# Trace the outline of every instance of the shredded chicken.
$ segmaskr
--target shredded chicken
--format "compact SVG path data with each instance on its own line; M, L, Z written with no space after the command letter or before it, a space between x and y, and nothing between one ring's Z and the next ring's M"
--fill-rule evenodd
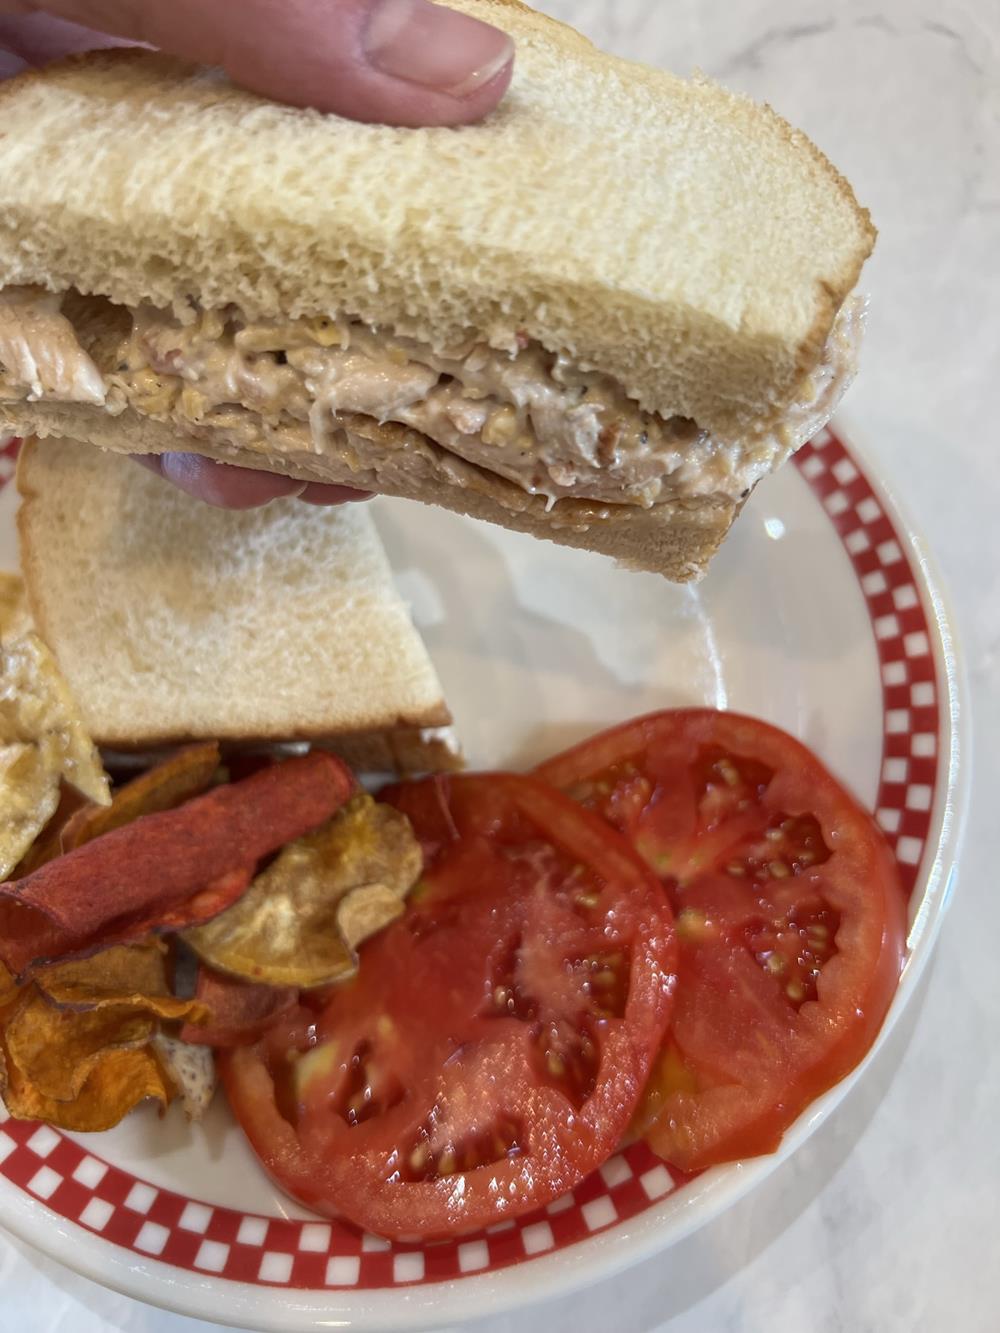
M188 319L149 306L133 311L133 330L105 384L77 343L75 362L67 341L74 331L48 295L16 298L11 309L22 312L19 335L13 322L6 342L0 322L0 358L9 383L33 396L63 397L76 384L81 402L105 402L111 412L131 406L145 415L211 426L213 414L241 407L275 426L288 419L309 424L315 450L322 452L346 413L409 426L452 455L554 501L565 496L646 506L677 495L726 494L737 500L823 424L853 376L862 315L860 301L846 304L804 395L774 433L749 440L721 440L685 418L646 414L611 377L574 366L569 359L526 341L512 354L476 341L442 351L349 318L247 321L237 309L192 312ZM39 368L58 365L60 375ZM8 345L20 354L4 356Z
M73 325L59 312L63 297L32 288L13 287L0 290L0 397L27 398L30 402L46 398L63 402L79 402L99 405L105 402L106 388L100 372L79 344Z

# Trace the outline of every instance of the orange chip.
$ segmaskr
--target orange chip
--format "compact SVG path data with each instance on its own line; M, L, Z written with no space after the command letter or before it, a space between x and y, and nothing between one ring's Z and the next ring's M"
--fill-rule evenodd
M61 848L65 853L99 836L123 826L144 815L173 809L202 792L208 787L220 763L219 747L214 741L185 747L118 790L109 806L88 806L70 819L62 833Z
M58 1101L71 1101L77 1097L92 1071L110 1049L137 1048L147 1044L155 1031L155 1018L130 1006L113 1005L81 1013L59 1009L32 987L27 990L5 1026L4 1039L9 1058L39 1096Z
M124 1007L168 1020L183 1019L195 1022L203 1021L207 1014L205 1007L192 999L180 999L172 995L167 982L164 945L156 939L139 944L114 946L88 958L38 967L32 978L50 1002L59 1008L83 1011L109 1007Z
M79 1132L95 1132L112 1128L139 1103L149 1098L157 1099L165 1108L174 1095L174 1089L150 1049L112 1049L101 1052L93 1062L76 1095L70 1100L60 1101L47 1097L25 1077L12 1058L6 1045L0 1040L0 1094L9 1114L15 1119L44 1121L63 1129Z
M422 870L422 855L406 816L366 795L358 795L321 829L288 845L235 904L209 922L183 932L182 937L207 964L221 972L273 987L314 988L349 978L357 968L356 946L403 913L403 901Z

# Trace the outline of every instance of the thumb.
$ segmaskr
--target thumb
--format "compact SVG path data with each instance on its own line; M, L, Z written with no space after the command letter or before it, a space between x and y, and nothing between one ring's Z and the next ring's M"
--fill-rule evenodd
M497 105L510 80L514 48L510 37L492 26L428 0L44 0L0 0L0 13L44 11L60 18L204 63L223 66L233 81L276 100L332 111L351 118L402 125L454 125L479 120Z

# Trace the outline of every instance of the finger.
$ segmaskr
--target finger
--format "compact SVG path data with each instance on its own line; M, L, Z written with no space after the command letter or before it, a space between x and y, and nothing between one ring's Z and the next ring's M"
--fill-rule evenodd
M6 51L0 47L0 81L22 72L27 66L27 62L10 51Z
M304 488L304 483L283 476L221 463L188 453L169 453L160 456L161 476L183 491L213 506L231 509L245 509L258 507L278 498L299 495Z
M372 493L337 485L301 482L286 477L215 462L193 454L177 453L161 455L135 455L134 460L195 497L218 507L235 508L250 508L265 504L276 498L297 495L307 503L322 506L371 500Z
M203 0L51 0L43 4L28 0L0 0L0 13L42 9L66 19L205 63L223 66L235 82L277 100L320 108L356 119L404 125L453 125L479 120L499 102L511 78L513 55L512 39L494 27L429 0Z
M26 65L40 65L64 56L91 49L128 45L120 38L98 33L77 24L42 14L13 17L7 16L10 6L5 0L0 0L0 57L17 58L22 68ZM19 71L0 66L0 78Z
M373 493L353 489L337 485L314 483L308 483L299 498L307 504L326 506L368 501L374 498Z
M301 494L305 483L282 476L220 463L189 453L168 453L158 456L140 456L137 460L186 493L215 507L241 509L258 507L278 498Z

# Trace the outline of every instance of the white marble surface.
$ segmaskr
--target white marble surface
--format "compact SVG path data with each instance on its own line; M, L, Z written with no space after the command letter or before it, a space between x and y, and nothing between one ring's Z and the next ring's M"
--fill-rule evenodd
M1000 786L1000 429L992 387L1000 381L1000 4L995 0L575 0L549 0L542 6L617 51L685 71L695 65L771 103L811 134L851 179L881 228L880 245L868 277L873 309L864 373L850 404L874 444L874 456L925 534L949 582L972 691L977 750L975 791L958 894L921 994L867 1080L790 1165L719 1221L665 1256L579 1296L478 1326L477 1333L548 1333L605 1328L628 1333L668 1327L675 1333L935 1333L949 1327L980 1333L1000 1327L1000 1273L993 1258L1000 1214L1000 1072L994 1032L1000 1012L997 790ZM10 1333L186 1333L209 1328L119 1298L0 1237L0 1331Z

